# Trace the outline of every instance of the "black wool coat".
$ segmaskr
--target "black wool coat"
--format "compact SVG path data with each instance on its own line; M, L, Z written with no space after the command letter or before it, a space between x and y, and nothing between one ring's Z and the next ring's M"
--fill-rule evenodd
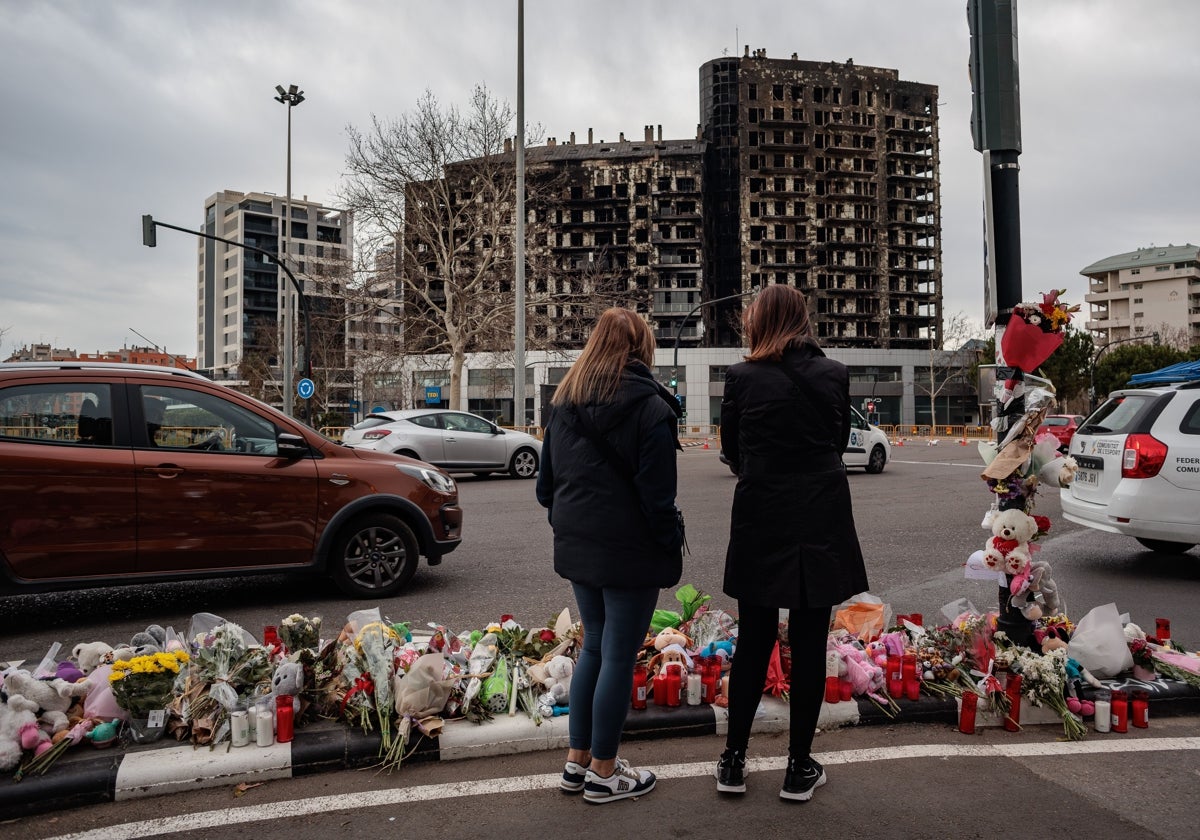
M786 350L781 362L743 362L727 370L721 417L721 445L739 476L734 495L723 588L726 595L759 605L792 608L832 606L868 589L865 565L855 529L849 487L841 457L848 442L850 423L848 372L843 364L827 358L814 343ZM801 388L783 371L786 365L805 383Z
M614 399L606 404L556 405L547 427L536 489L538 503L547 508L554 535L554 569L559 575L571 581L596 587L637 588L674 586L682 576L681 539L675 516L678 403L642 363L631 362L623 373ZM576 426L575 412L587 412L593 424L628 465L634 476L636 488L609 463L597 446Z

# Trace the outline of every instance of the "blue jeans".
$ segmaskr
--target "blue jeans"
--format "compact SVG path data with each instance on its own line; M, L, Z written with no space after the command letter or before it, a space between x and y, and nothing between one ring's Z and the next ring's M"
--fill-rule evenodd
M659 588L622 589L594 587L572 583L583 626L582 648L571 680L569 726L569 744L572 749L589 750L594 758L606 760L616 757L627 712L631 704L633 668L637 653L644 642L659 595Z

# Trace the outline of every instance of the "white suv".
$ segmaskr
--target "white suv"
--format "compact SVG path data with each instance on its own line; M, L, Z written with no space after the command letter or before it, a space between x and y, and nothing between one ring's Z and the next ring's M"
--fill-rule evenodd
M1065 519L1102 531L1133 537L1146 548L1163 553L1183 553L1200 543L1200 382L1179 385L1115 391L1080 427L1071 441L1069 454L1080 464L1072 484L1059 492Z

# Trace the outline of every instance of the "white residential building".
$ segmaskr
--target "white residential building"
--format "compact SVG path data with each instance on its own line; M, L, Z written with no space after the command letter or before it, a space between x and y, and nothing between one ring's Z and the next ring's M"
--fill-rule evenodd
M1097 345L1144 335L1148 337L1165 326L1173 331L1186 330L1191 345L1200 344L1200 246L1187 244L1182 246L1152 246L1105 258L1082 269L1080 273L1089 278L1089 287L1084 300L1091 307L1086 324Z

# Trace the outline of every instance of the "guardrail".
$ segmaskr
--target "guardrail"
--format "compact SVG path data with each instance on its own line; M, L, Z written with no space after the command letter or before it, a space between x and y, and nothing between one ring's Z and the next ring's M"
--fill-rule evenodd
M898 424L896 425L880 425L879 428L892 440L900 438L942 438L988 440L992 439L994 432L990 426L942 425L933 426L929 424Z

